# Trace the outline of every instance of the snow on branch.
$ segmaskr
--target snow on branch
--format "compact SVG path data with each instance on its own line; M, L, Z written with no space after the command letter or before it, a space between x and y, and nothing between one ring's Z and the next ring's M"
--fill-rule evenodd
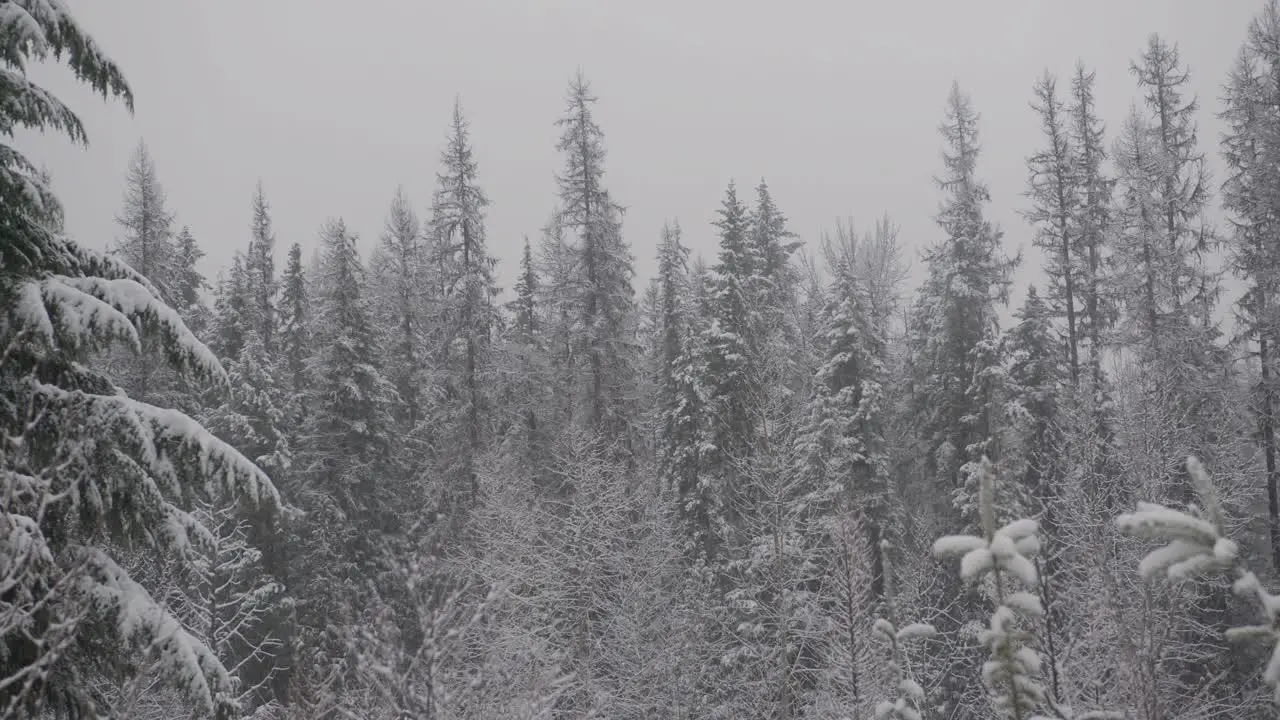
M130 643L136 648L156 657L156 669L183 691L205 713L215 716L236 708L232 695L233 685L229 674L212 650L185 630L179 622L151 598L150 594L104 553L97 549L85 548L88 559L88 573L81 579L81 589L91 598L93 609L111 621L120 638Z
M1123 715L1106 711L1093 711L1077 715L1069 708L1056 704L1040 681L1041 657L1029 643L1035 635L1028 629L1045 614L1039 596L1033 592L1039 581L1033 558L1041 552L1037 522L1032 519L1018 519L998 528L995 524L995 469L989 458L983 455L979 467L979 510L983 536L945 536L934 542L933 553L938 559L960 557L961 576L968 582L992 581L995 606L988 628L980 632L978 641L989 649L990 657L982 666L982 680L988 690L991 704L998 715L1016 720L1109 720Z
M1270 659L1263 673L1263 681L1273 690L1275 703L1280 704L1280 597L1266 592L1254 574L1245 568L1239 556L1237 544L1226 536L1225 518L1217 491L1207 471L1195 457L1187 457L1187 470L1201 506L1192 506L1185 512L1150 503L1139 503L1136 512L1122 515L1116 519L1117 529L1126 534L1166 543L1147 554L1139 564L1143 577L1150 578L1162 573L1175 582L1215 573L1231 572L1236 578L1232 588L1236 595L1258 606L1263 620L1261 624L1227 629L1226 638L1235 641L1264 641L1272 647Z
M60 426L69 436L65 440L73 445L79 442L91 445L105 434L116 441L116 451L127 451L128 457L159 478L173 478L173 460L180 459L194 465L205 484L204 491L212 492L211 483L220 483L222 490L255 506L278 507L280 503L279 493L264 472L235 449L212 434L191 418L179 411L157 407L119 395L97 395L79 391L68 391L53 385L36 383L35 390L49 405L50 409L78 422ZM86 457L84 470L91 471L97 463ZM103 482L105 478L95 477L90 482Z

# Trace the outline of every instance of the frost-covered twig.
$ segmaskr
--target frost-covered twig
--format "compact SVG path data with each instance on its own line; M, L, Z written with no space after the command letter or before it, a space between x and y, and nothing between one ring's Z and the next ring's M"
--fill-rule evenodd
M1263 673L1263 681L1273 690L1275 703L1280 704L1280 596L1273 595L1264 590L1256 576L1245 567L1239 556L1237 544L1227 536L1224 513L1216 490L1207 471L1195 457L1187 457L1187 470L1202 507L1191 507L1185 512L1150 503L1138 503L1137 512L1121 515L1116 521L1118 529L1125 534L1163 541L1165 545L1147 554L1139 564L1139 570L1145 579L1164 573L1170 580L1179 581L1216 573L1230 572L1235 578L1233 589L1238 596L1257 604L1263 617L1261 624L1228 629L1225 634L1228 640L1264 640L1272 646L1271 658Z
M979 508L983 536L960 535L940 537L932 548L937 558L961 557L960 570L965 581L978 582L989 576L993 582L995 607L989 627L979 635L980 642L990 649L990 658L983 666L982 677L996 713L1014 720L1107 720L1123 717L1117 713L1093 710L1076 716L1070 708L1055 704L1040 681L1041 661L1038 651L1026 643L1035 635L1019 625L1032 623L1044 614L1040 599L1033 591L1039 580L1033 559L1039 552L1038 525L1034 519L1019 519L997 528L995 522L995 470L989 459L983 456L979 470Z
M888 644L890 652L889 668L895 682L896 699L880 701L875 707L874 720L922 720L921 709L924 703L924 689L911 675L907 665L903 642L911 639L931 637L937 633L932 625L924 623L911 623L901 628L897 628L893 604L892 586L890 581L889 543L883 540L879 545L883 557L882 570L885 576L885 617L877 618L872 627L873 635Z

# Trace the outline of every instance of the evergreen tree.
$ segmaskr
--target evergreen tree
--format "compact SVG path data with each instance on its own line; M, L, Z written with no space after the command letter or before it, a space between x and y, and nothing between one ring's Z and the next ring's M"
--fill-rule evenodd
M187 325L197 337L203 337L211 319L209 309L204 303L202 294L209 286L204 276L199 271L198 267L205 254L198 244L188 227L184 226L177 236L177 249L176 264L180 271L177 278L174 302L176 308Z
M1104 338L1115 320L1114 298L1108 288L1106 274L1110 239L1113 228L1111 207L1114 181L1103 174L1102 168L1107 156L1103 124L1096 114L1093 90L1096 75L1085 71L1083 64L1078 64L1072 82L1069 111L1071 118L1069 145L1074 152L1073 163L1076 173L1076 188L1078 196L1075 202L1078 242L1085 262L1078 269L1080 296L1082 300L1080 338L1088 338L1089 364L1093 402L1099 404L1098 397L1104 393L1104 377L1102 363Z
M402 188L397 188L379 245L371 262L371 267L375 282L371 289L388 351L387 376L397 389L402 404L401 421L411 432L423 416L423 400L419 392L424 376L426 341L424 333L428 310L426 306L427 258L418 218Z
M133 542L182 559L210 533L184 506L219 487L246 504L269 508L278 505L278 494L259 469L180 412L142 403L120 392L97 367L89 352L119 341L141 352L143 335L179 372L220 383L226 379L216 359L159 297L156 285L125 264L89 251L56 233L61 207L27 158L5 145L0 185L4 239L0 246L0 347L6 348L0 367L0 497L6 498L0 517L0 585L5 588L0 620L0 716L27 717L47 710L64 717L109 715L94 681L138 674L140 661L157 669L160 677L185 693L192 713L228 720L237 712L229 672L207 645L191 634L111 557L112 543ZM9 97L0 113L1 126L60 131L82 143L86 137L79 119L54 96L26 79L26 63L54 56L102 95L123 99L132 110L132 95L121 73L60 3L6 2L2 31Z
M1217 296L1216 278L1204 268L1202 256L1214 239L1203 216L1209 197L1209 180L1204 155L1197 147L1197 128L1194 117L1199 103L1194 97L1184 101L1183 94L1191 78L1181 64L1178 48L1153 33L1140 60L1130 65L1151 115L1146 131L1153 135L1157 161L1153 167L1157 222L1170 256L1180 257L1185 265L1168 268L1172 310L1207 325L1210 309ZM1183 308L1189 302L1198 308Z
M131 158L127 174L123 208L116 221L123 231L113 250L124 262L150 281L165 304L175 304L181 269L178 265L178 248L173 231L173 216L166 207L166 196L158 180L154 164L145 144L141 140ZM170 404L175 401L173 377L154 361L155 348L151 347L152 339L145 339L145 353L135 358L117 357L116 362L120 367L114 374L131 396L144 401L163 400Z
M1228 82L1223 117L1229 126L1223 141L1223 156L1229 171L1223 190L1223 204L1231 214L1231 231L1228 241L1235 272L1247 282L1247 290L1237 303L1241 339L1255 344L1260 376L1257 391L1258 442L1262 445L1268 503L1269 535L1273 567L1280 568L1280 470L1277 466L1276 412L1277 408L1275 355L1280 333L1275 299L1280 295L1280 249L1270 239L1276 232L1275 206L1280 197L1280 174L1275 163L1280 161L1280 122L1268 111L1280 97L1280 78L1274 69L1280 61L1280 8L1272 1L1252 22L1240 56Z
M976 176L978 118L967 97L954 85L948 100L946 120L940 128L948 147L943 156L945 173L937 182L947 194L936 220L946 237L925 255L929 272L915 304L909 341L915 365L913 409L920 418L920 433L925 446L926 483L937 499L950 495L953 503L936 508L945 526L966 527L975 520L978 459L995 449L992 444L996 418L990 376L999 369L997 339L998 305L1007 301L1008 278L1015 262L1001 254L1001 232L983 216L990 191ZM942 686L938 695L946 714L962 712L972 702L977 656L959 647L949 663L939 668ZM937 608L945 608L962 592L958 584L945 580L939 588L940 596L931 599ZM953 632L964 619L953 615L938 623L943 635Z
M178 264L178 250L173 231L173 215L166 207L167 199L158 179L154 163L144 142L140 140L129 163L123 209L116 219L124 233L113 249L122 260L149 280L161 292L161 299L167 302L175 302L182 269Z
M688 529L706 561L712 564L719 560L735 524L732 514L741 488L737 478L737 468L750 458L756 431L755 403L760 399L755 362L759 356L758 348L752 345L749 290L756 262L750 242L748 211L738 200L734 183L729 184L716 224L720 231L718 262L714 268L713 290L706 311L711 319L700 342L705 354L700 372L706 385L704 415L706 445L700 453L698 482L682 500L694 525Z
M239 359L247 341L251 326L249 318L251 301L248 276L245 266L245 256L238 250L233 256L230 268L219 278L216 298L214 303L213 336L214 348L219 357L230 360Z
M592 107L597 100L581 72L571 81L565 114L556 122L563 130L557 149L565 155L564 172L558 176L559 196L558 224L573 236L575 242L579 340L588 371L584 423L610 437L621 438L627 448L631 443L632 390L636 344L633 325L634 293L631 282L634 272L632 255L621 233L622 207L613 201L603 184L605 154L602 131L595 121Z
M1081 197L1078 186L1081 173L1076 164L1076 156L1067 127L1068 113L1057 93L1055 78L1047 73L1035 85L1036 102L1033 106L1040 118L1046 147L1027 160L1030 176L1027 194L1032 202L1032 209L1024 215L1036 228L1035 244L1046 253L1045 271L1050 281L1049 300L1057 316L1065 319L1067 363L1072 383L1078 385L1080 376L1078 303L1080 298L1078 291L1080 268L1087 265L1087 258L1081 257L1081 231L1076 225Z
M920 381L916 391L917 408L924 413L929 452L927 465L934 482L944 487L965 486L961 469L987 453L993 430L988 398L974 395L975 385L993 365L987 351L997 327L997 306L1007 301L1009 275L1017 260L1004 257L1001 251L1002 232L984 218L983 207L989 200L989 190L976 176L977 144L977 118L968 98L954 85L948 101L947 120L940 129L949 146L943 157L946 173L937 181L947 195L936 220L947 237L927 253L928 276L918 298L913 320L912 340Z
M432 227L441 275L444 341L450 348L444 370L444 403L438 423L452 468L445 471L472 495L476 488L476 463L487 439L490 412L491 334L496 321L494 299L499 292L492 274L497 261L488 254L483 213L490 202L477 183L477 166L474 159L467 124L459 104L455 103L450 136L441 158L442 166L432 208Z
M395 390L380 372L382 354L370 316L362 266L356 247L357 239L340 220L331 220L322 228L321 294L313 329L314 353L307 359L310 382L306 425L299 452L304 483L297 500L308 515L299 530L294 587L298 595L299 646L295 652L296 662L306 671L299 681L311 681L342 665L341 646L372 608L373 590L365 578L369 568L386 567L390 544L397 533L396 510L405 500L403 489L390 481L389 462L393 444ZM352 695L343 702L359 702Z
M682 407L684 401L679 373L681 359L685 349L688 326L686 300L688 249L681 244L682 233L678 223L664 224L658 250L658 276L656 280L656 313L655 330L657 349L654 369L659 417L657 454L660 474L668 485L688 483L672 482L681 474L677 469L682 448L689 442L688 428L681 427Z
M282 360L288 377L287 385L296 399L304 398L309 388L306 360L311 344L311 311L307 281L301 261L301 246L295 242L290 248L286 267L282 278L281 317L280 327Z
M259 181L252 202L251 240L244 261L248 299L249 331L256 335L262 349L270 356L274 356L276 349L276 338L278 322L276 301L279 285L275 276L274 261L275 238L273 233L269 207L262 186Z

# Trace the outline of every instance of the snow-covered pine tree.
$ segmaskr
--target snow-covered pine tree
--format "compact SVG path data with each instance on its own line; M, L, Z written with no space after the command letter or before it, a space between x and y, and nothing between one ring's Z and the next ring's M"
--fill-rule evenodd
M1062 626L1067 609L1058 598L1061 583L1058 574L1066 562L1081 558L1064 558L1059 536L1068 470L1064 463L1063 424L1059 408L1073 380L1069 367L1069 356L1064 358L1061 348L1062 339L1052 323L1055 312L1031 285L1016 316L1018 321L1007 334L1008 389L1007 412L1011 429L1011 447L1006 449L1005 474L1020 480L1006 494L1014 497L1006 505L1022 506L1022 514L1037 517L1051 539L1049 548L1034 559L1040 579L1036 589L1044 611L1041 650L1047 663L1048 695L1055 702L1063 701L1059 681Z
M406 497L390 468L395 423L391 412L397 399L393 385L381 374L381 349L370 317L362 265L356 247L357 239L339 218L326 223L321 232L321 277L313 333L314 349L307 362L310 383L306 423L297 453L301 486L295 497L307 516L298 529L290 586L297 594L299 635L294 660L306 674L299 682L317 684L343 663L343 645L372 609L374 589L367 580L368 568L385 567ZM352 679L344 670L337 675L345 681ZM341 696L345 684L332 689Z
M175 283L174 306L186 324L197 337L203 338L211 320L210 310L204 303L203 294L209 287L207 280L198 268L205 255L188 227L184 226L176 237L178 275Z
M543 427L552 436L582 417L579 409L584 381L581 375L584 371L580 348L577 343L579 315L578 303L580 280L577 271L576 251L567 239L565 229L554 215L542 229L536 270L539 280L535 297L543 351L547 356L553 391L553 402L542 410Z
M1072 163L1076 176L1075 226L1078 234L1078 243L1083 262L1077 269L1078 293L1081 298L1079 340L1087 340L1092 404L1100 407L1105 390L1103 366L1104 337L1114 323L1116 314L1113 293L1108 284L1107 268L1112 230L1112 198L1114 181L1102 173L1107 154L1103 124L1096 114L1094 92L1095 73L1085 71L1084 65L1078 63L1071 84L1069 146L1073 153Z
M478 458L487 444L491 428L492 334L496 321L495 298L499 291L493 273L497 261L489 254L485 229L485 210L490 202L478 183L468 124L459 103L455 102L449 137L443 152L432 207L431 229L435 264L440 270L440 316L436 319L443 333L441 341L447 348L441 370L440 398L432 418L446 462L441 466L446 482L460 497L475 494Z
M246 342L250 325L248 319L250 296L243 252L235 251L230 267L219 276L216 289L211 336L211 345L219 357L225 359L236 359L240 357Z
M549 379L548 359L544 345L542 312L539 306L540 280L531 245L526 236L519 265L519 274L513 286L515 298L508 304L507 311L510 316L495 363L501 387L502 401L495 406L498 416L498 428L507 452L526 457L531 468L542 468L541 455L545 447L549 394L552 389Z
M1080 339L1079 304L1080 267L1087 264L1087 257L1081 257L1081 231L1075 226L1080 214L1081 194L1078 187L1080 172L1076 165L1077 158L1067 126L1069 113L1056 91L1056 79L1046 72L1034 87L1036 101L1032 106L1040 117L1045 146L1028 159L1029 180L1026 195L1031 199L1031 209L1023 215L1036 228L1035 245L1043 250L1046 258L1044 269L1050 282L1047 300L1055 315L1065 321L1065 345L1067 365L1072 383L1078 385L1080 376Z
M983 216L984 205L989 201L989 189L976 176L978 118L967 95L954 85L948 100L946 120L940 128L948 147L943 156L945 172L937 181L947 195L936 219L946 237L927 253L928 275L918 298L912 319L911 338L919 380L916 391L917 408L922 412L929 447L926 469L933 483L944 488L964 485L967 474L960 471L987 449L992 430L990 408L970 391L990 366L974 364L993 359L982 348L993 341L998 323L997 306L1007 301L1009 275L1017 260L1004 257L1001 247L1002 232Z
M393 197L382 235L370 261L370 272L373 279L370 288L371 300L384 346L388 352L385 365L387 376L399 393L401 404L397 409L401 426L412 431L423 417L425 369L426 340L424 330L430 310L427 306L427 252L418 218L403 188L398 187Z
M1141 58L1130 65L1150 114L1147 127L1156 147L1153 186L1156 220L1169 254L1180 258L1180 264L1168 267L1169 293L1173 312L1194 321L1206 322L1218 292L1217 279L1204 264L1204 254L1216 240L1203 215L1210 196L1208 172L1204 155L1198 148L1195 115L1199 107L1196 97L1184 100L1183 95L1190 81L1189 72L1182 66L1178 47L1153 33Z
M978 118L968 97L954 84L947 103L946 118L940 129L948 148L943 152L944 174L936 180L946 195L936 220L946 237L924 255L929 269L911 316L908 341L913 360L913 407L924 448L922 487L926 497L933 498L936 527L954 529L971 526L977 481L977 459L991 450L996 410L992 404L992 374L998 367L998 305L1006 302L1010 273L1018 259L1005 258L1001 248L1002 232L983 216L990 190L976 176ZM967 712L962 707L966 693L974 689L977 657L965 654L933 669L942 673L942 686L936 695L948 713ZM941 610L961 594L960 584L942 577L937 597L929 599ZM945 636L965 620L952 614L938 627Z
M246 306L247 330L257 336L258 344L268 357L274 358L276 354L276 339L279 321L276 303L280 287L275 274L274 255L275 241L269 207L261 182L258 182L252 201L252 212L251 237L244 261L246 291L248 298Z
M1280 99L1280 79L1272 69L1280 62L1280 7L1273 0L1254 18L1238 59L1227 84L1223 117L1228 126L1221 145L1229 173L1223 187L1223 205L1230 214L1230 231L1227 241L1234 272L1248 284L1236 306L1240 340L1254 344L1260 373L1255 410L1258 422L1258 442L1262 446L1268 502L1269 534L1272 566L1280 570L1280 469L1277 465L1276 411L1280 406L1276 383L1276 354L1280 333L1277 299L1280 295L1280 248L1268 240L1279 230L1273 208L1280 193L1280 121L1268 109Z
M762 180L756 189L756 203L750 215L749 243L754 261L747 290L751 311L752 335L758 338L762 373L766 373L763 385L784 393L797 390L804 382L796 371L796 357L794 350L798 339L792 311L795 307L798 275L791 263L792 256L800 244L787 226L787 219L776 205L766 183Z
M175 302L176 286L183 268L178 265L178 254L173 229L174 216L168 209L166 195L159 181L154 162L144 141L140 140L130 160L127 174L123 209L116 219L124 234L116 240L114 251L124 262L151 281L161 294L160 298L167 303Z
M190 634L110 557L107 538L151 544L182 558L209 538L209 530L182 507L193 499L223 490L253 506L278 505L276 490L258 468L183 414L134 400L119 392L93 364L90 352L120 341L141 351L140 337L149 335L172 366L185 373L225 383L221 367L145 277L118 261L91 252L51 230L59 225L60 205L24 155L4 145L0 189L5 240L0 247L0 403L0 497L6 498L0 516L0 582L6 589L0 621L0 717L28 717L45 707L67 716L110 714L94 695L92 680L104 673L133 671L143 656L188 697L193 710L223 720L236 712L230 675L207 645ZM0 114L0 125L58 131L81 143L87 137L78 118L54 96L25 78L26 63L51 57L65 61L80 78L105 96L120 98L132 109L132 95L121 73L61 4L20 0L0 5L0 27L9 98Z
M290 404L289 421L292 428L300 428L303 418L304 400L310 388L309 375L306 362L311 346L311 309L307 281L302 264L300 244L294 243L290 248L286 265L282 278L282 289L280 305L280 349L282 368L294 402Z
M140 140L130 161L126 177L123 207L116 220L122 231L111 250L126 264L148 279L159 292L159 299L168 304L175 304L177 288L182 269L178 265L178 248L173 228L174 216L168 209L165 192L159 182L154 162L144 142ZM160 401L164 404L172 404L176 399L173 375L153 359L155 348L151 347L152 340L144 339L144 353L139 356L117 354L112 363L115 368L113 375L132 397L146 401Z
M658 275L656 279L656 317L653 321L656 347L653 368L659 419L657 426L657 450L658 472L668 486L678 486L681 449L688 441L686 428L681 423L683 398L680 387L679 364L685 348L688 325L686 300L688 249L681 243L682 231L678 222L664 224L657 252Z
M603 133L594 118L593 105L597 100L581 72L570 83L565 113L556 123L563 131L556 148L564 154L564 172L556 177L559 185L557 222L570 237L575 257L574 295L577 306L577 342L586 371L584 424L609 437L620 439L624 451L632 444L633 403L632 397L637 350L634 325L633 257L622 235L622 206L616 203L604 186L604 159Z

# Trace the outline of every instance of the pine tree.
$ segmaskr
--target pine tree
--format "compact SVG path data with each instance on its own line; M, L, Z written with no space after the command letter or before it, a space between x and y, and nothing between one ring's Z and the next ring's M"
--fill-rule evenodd
M506 371L498 371L503 375L504 399L497 407L504 409L510 419L504 432L504 442L515 441L516 453L528 459L534 468L541 468L541 453L545 445L545 428L548 412L546 402L550 389L539 302L540 282L531 246L526 236L519 267L519 275L514 285L515 298L511 301L508 309L512 317L507 333L506 353L508 357Z
M154 164L145 144L141 140L131 159L127 174L123 208L116 221L124 232L112 250L127 264L149 280L158 291L160 299L167 304L174 304L181 269L177 265L178 249L172 227L174 216L167 210L165 193L158 180ZM120 369L115 373L131 396L145 401L160 400L173 401L173 378L153 361L154 348L150 347L151 340L147 338L145 352L138 358L120 359Z
M173 231L173 215L166 207L166 196L157 176L155 165L144 142L140 141L131 158L127 175L123 209L116 219L125 234L116 242L115 251L122 260L152 282L165 302L176 302L177 285L182 269L178 264L178 250Z
M1071 118L1069 144L1074 152L1073 162L1077 175L1076 225L1084 261L1079 270L1082 310L1080 336L1088 340L1090 373L1094 400L1103 393L1104 379L1102 365L1104 336L1116 319L1113 298L1107 287L1106 269L1109 239L1112 232L1111 206L1114 181L1103 174L1102 168L1107 156L1103 124L1096 114L1093 90L1096 75L1085 71L1083 64L1078 64L1072 81L1070 111Z
M437 176L438 186L433 202L431 227L442 274L444 343L459 346L456 352L450 352L445 369L445 402L440 423L452 465L459 485L473 495L476 487L476 463L487 439L490 419L491 334L496 321L494 299L499 292L492 273L497 261L488 254L483 216L489 200L477 183L477 166L474 159L467 124L459 103L455 103L450 135L441 158L443 169Z
M365 568L385 565L390 543L397 533L396 511L410 497L394 481L389 465L393 443L395 390L380 372L382 354L370 316L362 266L356 247L357 237L348 231L342 220L330 220L321 231L321 289L313 331L314 352L308 357L309 391L306 425L299 452L300 470L305 474L298 502L309 515L299 529L293 586L299 596L299 647L294 656L305 673L300 680L319 677L342 664L339 648L371 609L372 589L364 578Z
M181 506L219 487L249 505L272 508L280 499L261 471L182 413L139 402L117 391L87 352L121 342L140 352L146 335L175 369L194 378L226 382L221 367L141 273L55 234L61 207L25 156L5 146L0 177L5 238L0 247L0 347L5 348L0 368L0 495L7 499L0 515L0 564L5 601L0 617L0 716L27 717L46 709L63 716L110 714L92 685L107 674L133 676L140 658L186 695L192 712L227 720L237 711L229 673L208 646L186 630L113 560L108 548L126 538L179 558L210 532ZM80 120L51 94L27 80L24 70L30 60L64 59L78 77L106 96L120 98L132 109L132 95L121 73L60 3L6 2L3 33L9 87L0 125L61 131L80 143L86 139Z
M287 264L282 279L280 337L282 358L288 377L287 385L295 398L303 398L309 389L308 374L306 362L311 345L311 311L307 282L301 260L301 246L295 242L290 248Z
M258 182L252 202L251 240L244 259L248 300L249 331L256 335L262 349L271 357L275 354L278 322L276 301L279 285L275 276L274 261L275 238L272 229L270 211L261 182Z
M914 313L912 341L921 379L917 392L917 408L925 413L924 431L929 443L928 467L935 482L946 488L965 484L960 469L987 452L993 430L985 398L975 397L971 391L992 365L984 349L993 339L997 322L997 304L1007 302L1009 275L1017 260L1004 257L1001 252L1002 232L984 218L983 207L989 200L989 190L976 176L977 144L977 118L968 98L954 85L948 102L947 121L940 129L949 146L943 157L946 173L937 181L947 195L936 220L947 237L927 253L928 274Z
M1183 93L1191 78L1181 65L1178 47L1153 34L1142 57L1130 65L1151 115L1147 131L1153 135L1158 159L1153 168L1157 222L1171 256L1185 256L1185 267L1170 267L1167 281L1173 311L1196 320L1195 310L1183 307L1188 303L1210 308L1217 295L1216 279L1204 268L1202 256L1214 239L1202 215L1209 199L1209 180L1203 153L1197 148L1197 128L1194 118L1199 102L1194 98L1184 101ZM1193 288L1192 296L1183 295L1188 287ZM1208 312L1201 315L1207 325Z
M426 306L427 265L428 261L418 219L401 186L394 195L379 246L370 264L375 281L371 288L389 355L386 365L388 378L396 388L402 404L401 422L411 432L423 417L423 399L420 395L427 341L423 334L429 310Z
M238 251L233 255L231 267L219 278L214 308L212 339L215 350L219 357L230 360L238 359L242 353L252 326L249 318L251 299L244 255Z
M705 354L698 370L705 385L704 430L705 446L699 454L699 480L681 500L694 524L688 530L706 562L713 564L719 561L736 523L732 516L737 494L743 489L736 476L738 466L748 461L754 446L756 427L755 405L760 399L755 362L759 356L758 348L751 346L750 301L748 294L756 262L749 241L749 219L746 209L738 200L734 183L729 184L716 224L720 231L718 262L714 268L713 291L704 310L711 319L699 342Z
M1272 1L1252 22L1240 56L1228 82L1223 115L1229 128L1223 140L1223 156L1230 172L1223 188L1223 206L1231 213L1231 231L1228 242L1235 271L1249 286L1238 302L1237 316L1242 324L1241 337L1255 344L1261 378L1256 391L1259 442L1263 448L1272 566L1280 569L1280 470L1277 466L1275 354L1280 335L1275 302L1280 290L1280 251L1269 239L1276 232L1273 207L1280 196L1280 174L1274 169L1280 157L1280 125L1267 110L1280 96L1280 80L1272 69L1280 60L1280 8Z
M970 526L975 519L978 459L992 451L997 414L993 405L991 374L998 369L997 306L1007 301L1008 277L1016 261L1005 258L1000 249L1001 232L984 217L984 206L989 200L989 190L976 176L978 118L967 97L954 85L948 100L946 120L940 129L949 149L943 154L945 173L937 182L947 195L936 219L946 238L927 253L928 274L912 315L909 342L915 365L913 410L920 417L919 430L924 445L926 484L936 499L951 495L952 503L936 508L943 525L955 528ZM939 698L948 713L958 712L972 688L977 658L962 649L944 669ZM962 592L956 583L943 581L935 607L944 608ZM953 616L938 624L944 635L954 630L963 619Z
M1072 383L1077 385L1080 379L1078 301L1080 266L1087 266L1087 258L1081 258L1081 231L1076 227L1081 197L1078 186L1081 172L1076 165L1076 156L1067 127L1068 113L1057 93L1055 78L1047 73L1035 85L1036 103L1032 105L1040 117L1046 147L1027 160L1030 174L1028 194L1033 208L1024 217L1037 228L1035 244L1046 253L1045 270L1050 282L1049 300L1057 316L1065 319L1067 362Z
M211 319L209 308L204 304L202 293L210 287L198 267L205 254L198 244L188 227L184 226L177 236L177 249L176 264L180 270L175 288L175 307L187 325L197 337L203 337Z
M603 184L605 154L602 131L595 121L592 108L597 100L581 72L570 83L565 114L556 122L563 130L557 149L565 155L564 172L558 176L559 198L558 223L575 241L579 339L588 369L585 424L608 437L622 438L624 448L631 445L631 387L633 382L636 342L632 325L634 294L631 282L634 274L633 260L621 230L622 207L613 201Z
M687 427L682 427L681 419L684 400L679 373L681 359L685 349L688 326L686 300L688 249L681 244L682 233L678 222L664 225L658 249L658 276L656 280L656 313L655 330L657 349L654 367L659 418L657 454L660 474L668 485L687 484L677 480L683 474L678 470L682 449L690 439Z

